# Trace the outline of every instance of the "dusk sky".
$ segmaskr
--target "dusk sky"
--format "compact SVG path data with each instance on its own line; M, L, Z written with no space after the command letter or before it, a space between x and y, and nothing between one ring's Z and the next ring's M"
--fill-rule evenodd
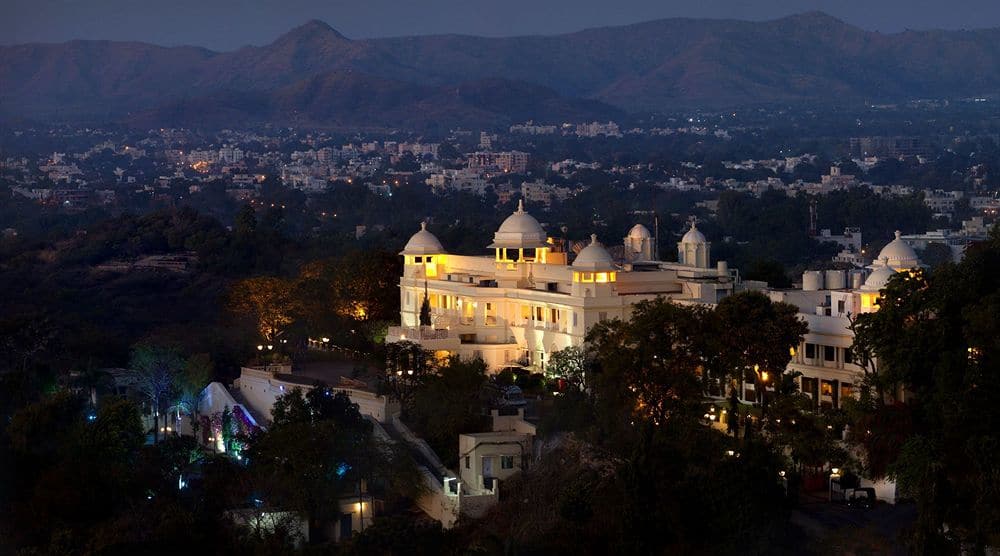
M477 0L427 0L420 2L393 0L172 0L3 0L0 10L0 42L7 44L30 42L59 42L78 38L89 39L135 40L166 45L191 44L224 51L248 44L263 45L293 27L310 19L321 19L350 38L452 33L498 36L563 33L590 27L625 24L667 17L700 17L760 20L818 9L866 29L888 32L933 28L954 29L1000 27L1000 3L996 0L741 0L515 0L485 2Z

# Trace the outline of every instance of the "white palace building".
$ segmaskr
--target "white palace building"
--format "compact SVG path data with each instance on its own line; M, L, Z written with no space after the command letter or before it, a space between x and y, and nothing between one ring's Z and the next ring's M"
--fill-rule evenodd
M693 222L678 244L678 262L655 261L653 239L648 229L637 223L624 238L623 255L617 261L595 237L570 261L570 252L546 234L539 222L520 206L501 225L488 246L493 256L451 255L425 225L412 236L401 253L405 267L400 281L401 326L389 328L386 342L413 340L440 356L455 355L465 358L481 357L493 371L515 363L541 370L552 353L570 346L582 346L587 330L597 322L614 318L628 319L636 302L663 297L679 303L715 304L726 295L746 289L764 290L772 299L796 305L810 329L788 368L803 372L802 387L818 404L838 406L841 397L852 394L861 369L850 362L848 315L875 310L878 291L893 273L920 265L912 248L898 238L884 248L872 272L846 271L806 272L802 289L769 289L762 282L742 282L738 273L722 261L710 266L710 244ZM431 308L431 326L420 326L420 309L426 295ZM756 400L752 384L746 384L741 393L746 400Z

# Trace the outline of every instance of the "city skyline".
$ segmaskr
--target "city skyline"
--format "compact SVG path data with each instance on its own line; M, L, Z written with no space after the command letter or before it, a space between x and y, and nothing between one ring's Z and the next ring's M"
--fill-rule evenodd
M925 2L917 3L888 0L874 6L860 0L795 2L776 0L757 5L733 0L718 0L702 3L686 1L668 6L643 0L632 0L612 6L594 2L571 2L555 0L540 3L517 0L501 5L437 0L424 5L399 5L389 0L378 0L357 5L340 2L323 3L312 0L296 0L292 5L266 2L248 6L227 0L196 4L190 0L141 6L116 0L89 3L46 0L39 2L14 0L4 9L7 15L0 24L0 44L94 40L139 41L167 46L192 45L225 52L242 46L266 44L289 29L315 18L326 22L346 36L353 39L416 35L458 34L497 37L564 34L595 27L617 26L668 18L723 19L758 21L770 20L811 11L821 11L863 29L886 33L930 29L980 29L1000 26L1000 5L988 0L960 0L947 6Z

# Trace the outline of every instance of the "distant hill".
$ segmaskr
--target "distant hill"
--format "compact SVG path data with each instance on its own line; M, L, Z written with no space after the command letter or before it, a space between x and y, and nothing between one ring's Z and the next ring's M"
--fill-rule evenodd
M910 31L889 35L859 29L825 14L813 12L766 22L719 20L669 19L625 26L591 29L565 35L494 38L452 35L350 40L320 21L310 21L267 45L220 53L194 47L162 47L140 43L89 41L0 47L0 116L66 119L112 119L172 123L172 118L208 123L235 117L331 125L413 125L480 122L497 124L529 117L548 122L609 117L618 109L628 111L660 111L689 106L722 107L781 101L897 100L905 98L985 95L1000 92L1000 29L968 31Z

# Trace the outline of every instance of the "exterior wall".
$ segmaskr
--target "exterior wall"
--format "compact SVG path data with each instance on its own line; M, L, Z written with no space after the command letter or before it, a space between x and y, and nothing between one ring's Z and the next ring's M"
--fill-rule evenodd
M459 461L460 473L463 483L475 489L485 489L484 478L507 479L527 466L531 453L531 435L514 432L490 432L460 435L459 440ZM502 464L506 461L511 465L506 468Z
M520 362L539 369L544 367L551 353L572 346L582 346L587 329L603 320L630 318L634 303L662 295L679 300L713 303L734 288L734 282L728 274L720 279L718 271L665 264L651 271L633 272L619 271L616 283L574 282L573 266L559 263L507 263L491 257L431 255L433 263L416 262L416 257L406 257L403 276L400 280L401 326L390 328L386 341L413 340L442 355L456 354L462 357L481 357L492 370ZM431 327L419 327L419 311L425 296L431 301L432 323Z
M785 370L802 372L799 382L801 391L812 398L817 406L840 407L846 397L856 397L864 370L850 360L849 349L853 342L853 335L849 328L849 315L863 312L867 310L861 306L860 295L853 291L841 290L789 291L769 291L772 300L790 303L799 307L800 317L810 327Z
M350 516L350 529L345 528L346 524L339 519L334 519L330 525L324 529L326 534L335 541L343 541L363 531L373 523L374 507L370 495L364 494L360 500L357 496L344 496L338 502L338 510L342 516Z
M247 405L261 416L270 421L272 417L272 408L277 397L297 388L308 391L312 386L300 384L280 379L270 368L255 368L243 367L241 371L241 376L233 383L246 401ZM360 412L364 415L368 415L380 422L384 422L389 416L388 400L384 397L362 390L347 388L341 388L331 385L333 390L346 392L354 403L358 404ZM290 367L280 367L276 369L280 373L282 368L290 372Z

